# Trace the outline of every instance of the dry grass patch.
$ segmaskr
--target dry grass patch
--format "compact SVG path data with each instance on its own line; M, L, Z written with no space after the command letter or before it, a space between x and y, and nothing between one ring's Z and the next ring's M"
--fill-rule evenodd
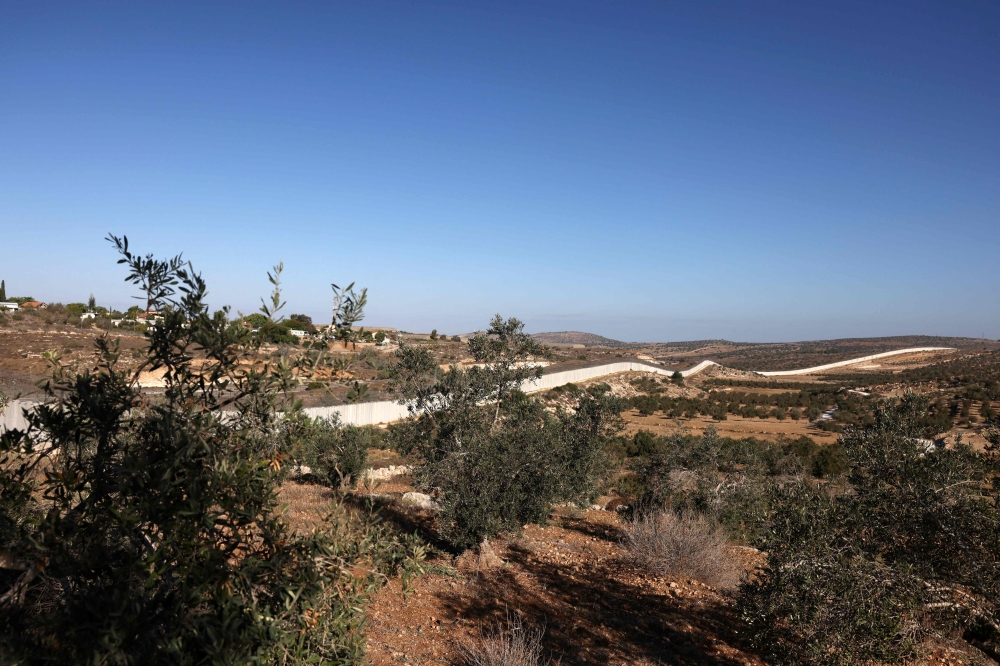
M730 544L721 530L702 517L681 516L672 512L649 514L626 527L625 546L635 561L657 575L694 579L718 589L734 589L739 585L745 570L742 561L733 555Z
M546 666L554 662L544 657L542 642L544 630L526 627L520 617L508 614L506 627L498 626L487 632L480 631L480 635L474 640L467 640L461 647L461 654L466 666Z

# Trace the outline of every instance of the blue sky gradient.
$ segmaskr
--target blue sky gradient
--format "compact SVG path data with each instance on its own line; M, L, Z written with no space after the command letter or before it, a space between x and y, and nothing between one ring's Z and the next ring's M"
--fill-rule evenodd
M329 319L330 282L355 281L370 288L369 324L454 334L483 327L494 312L520 317L531 330L585 330L625 340L661 341L712 338L766 341L926 333L1000 338L1000 4L984 2L898 3L352 3L5 3L0 10L0 271L10 293L69 303L94 294L103 305L127 306L131 293L104 235L127 234L135 248L163 255L183 252L208 279L214 304L254 312L268 289L266 270L283 259L288 311Z

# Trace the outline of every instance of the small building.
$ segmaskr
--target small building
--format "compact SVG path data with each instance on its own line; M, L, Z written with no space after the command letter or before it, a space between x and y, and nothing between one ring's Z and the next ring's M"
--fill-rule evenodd
M28 301L21 304L21 308L36 309L43 309L47 307L47 303L36 301Z
M93 312L86 312L80 315L81 320L86 319L95 319L97 316L97 314Z
M298 329L290 329L289 333L293 336L301 338L308 337L310 336L309 332L304 330Z
M16 302L0 302L0 310L18 310L20 305Z

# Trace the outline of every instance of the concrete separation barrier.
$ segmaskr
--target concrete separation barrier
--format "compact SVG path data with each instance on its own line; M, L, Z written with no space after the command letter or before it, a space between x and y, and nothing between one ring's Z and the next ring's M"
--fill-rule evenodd
M355 425L371 425L396 421L409 417L408 407L393 401L379 401L322 407L305 408L303 412L311 418L319 418L328 419L336 415L340 416L340 423Z
M766 377L804 375L873 360L904 354L934 351L954 351L954 348L940 347L922 347L897 350L875 354L854 359L801 369L795 370L773 371L761 371L756 373Z
M31 411L37 403L31 401L21 400L12 400L0 416L0 433L5 431L14 429L25 430L28 425L27 421L24 416L24 410Z
M520 388L526 393L535 393L571 383L588 381L597 378L627 372L642 372L668 376L672 376L675 371L637 361L623 361L544 374L541 378L526 380ZM393 401L379 401L322 407L307 408L302 411L312 418L329 418L338 414L341 423L356 425L373 425L393 422L409 417L408 407ZM952 351L954 348L938 347L921 347L897 350L798 370L762 371L755 373L766 377L803 375L902 354L936 351ZM21 411L25 409L32 409L35 404L27 401L12 401L0 418L0 432L9 429L24 429L27 424ZM705 360L690 368L681 372L682 376L689 377L718 364L710 360Z

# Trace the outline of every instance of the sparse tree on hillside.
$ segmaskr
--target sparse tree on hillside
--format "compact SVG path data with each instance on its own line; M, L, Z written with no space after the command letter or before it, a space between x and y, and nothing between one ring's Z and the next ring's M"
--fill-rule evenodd
M93 294L91 294L88 300L87 307L88 311L93 312L96 306L96 300Z
M0 302L5 302L7 298L6 294L5 283L3 280L0 280Z
M432 341L437 341L438 339L437 329L432 329L431 334L430 332L429 339Z
M486 333L478 333L469 342L469 351L477 365L469 369L470 380L475 384L481 385L484 389L486 399L497 401L497 416L494 420L494 425L499 417L499 404L505 399L527 379L541 377L543 371L541 367L532 365L529 360L541 353L541 346L524 331L524 324L515 318L505 320L497 313Z
M683 374L679 371L675 371L671 376L671 381L675 384L679 386L683 385L684 379Z
M353 326L364 318L364 308L367 303L367 288L362 288L360 293L354 293L354 283L352 282L344 289L335 284L331 284L334 293L333 304L332 325L334 329L334 338L342 341L346 349L348 342L352 340L354 335Z
M267 275L269 281L273 287L270 304L261 299L262 304L260 311L271 321L277 324L281 323L283 317L277 314L285 305L285 302L281 300L281 291L280 280L283 269L283 262L279 261L279 264L273 267L273 274L269 271Z

